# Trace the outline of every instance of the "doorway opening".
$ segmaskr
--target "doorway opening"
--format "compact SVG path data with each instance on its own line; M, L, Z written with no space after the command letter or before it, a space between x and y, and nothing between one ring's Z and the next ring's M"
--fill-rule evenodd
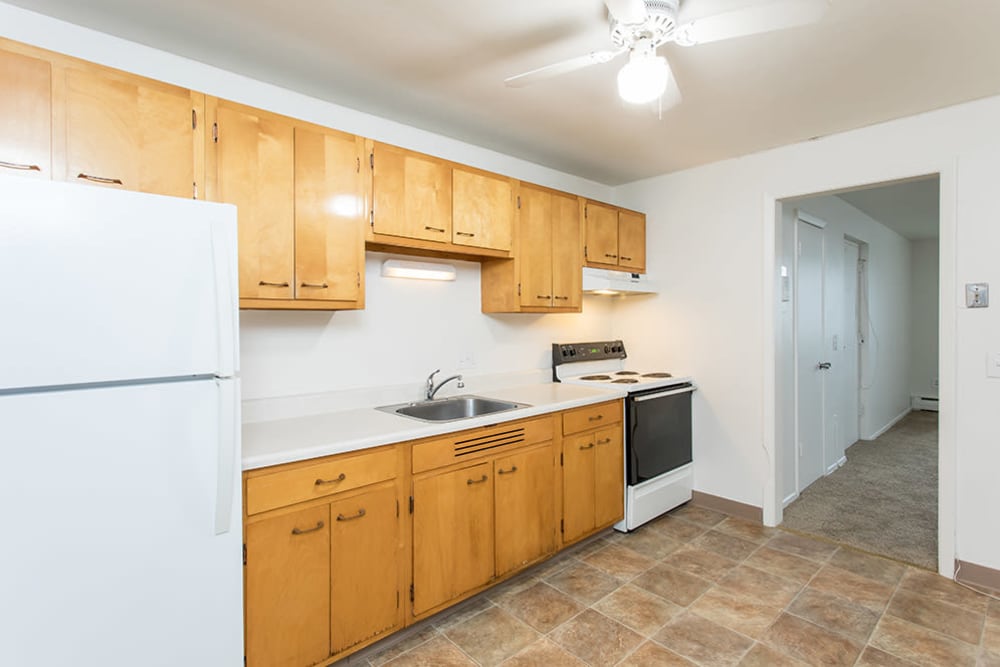
M779 201L775 252L779 282L776 330L776 461L784 527L823 537L931 569L938 565L938 453L937 449L939 253L939 177L933 176L836 193L798 197Z

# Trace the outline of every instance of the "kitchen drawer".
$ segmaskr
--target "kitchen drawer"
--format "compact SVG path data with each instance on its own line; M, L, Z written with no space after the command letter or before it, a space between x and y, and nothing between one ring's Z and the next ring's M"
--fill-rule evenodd
M599 404L564 412L562 416L562 426L564 435L570 434L602 427L606 425L621 422L623 409L621 401L616 401Z
M412 449L412 472L416 473L478 458L482 455L500 453L520 446L552 440L554 431L552 415L541 418L503 423L450 434L448 436L415 444Z
M393 478L397 475L398 459L398 448L392 447L364 453L359 455L347 455L330 458L316 464L248 478L246 484L246 498L247 514L251 515L309 500L327 496Z

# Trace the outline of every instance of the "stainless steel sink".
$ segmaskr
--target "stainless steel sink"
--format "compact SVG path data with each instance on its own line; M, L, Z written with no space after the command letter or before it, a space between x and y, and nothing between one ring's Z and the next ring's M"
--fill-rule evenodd
M526 404L471 395L460 396L383 406L376 408L381 411L430 422L441 422L454 421L522 408L531 406Z

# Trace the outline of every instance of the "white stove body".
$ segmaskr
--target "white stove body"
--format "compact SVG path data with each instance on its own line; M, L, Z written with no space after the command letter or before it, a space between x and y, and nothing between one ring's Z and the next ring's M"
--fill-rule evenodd
M575 344L571 346L554 346L553 380L558 382L629 391L623 423L628 424L629 401L643 401L646 397L653 398L694 391L692 378L687 376L656 377L665 374L656 370L633 369L627 366L624 347L620 340L604 344ZM693 487L693 461L633 485L629 483L629 476L626 468L624 481L625 495L625 515L623 520L615 524L614 528L621 532L631 531L691 499ZM627 425L624 440L624 456L629 457L631 436ZM571 348L578 353L576 359L567 359L561 348ZM593 357L579 361L580 353ZM636 382L615 382L623 379L632 379ZM662 388L663 392L646 393Z

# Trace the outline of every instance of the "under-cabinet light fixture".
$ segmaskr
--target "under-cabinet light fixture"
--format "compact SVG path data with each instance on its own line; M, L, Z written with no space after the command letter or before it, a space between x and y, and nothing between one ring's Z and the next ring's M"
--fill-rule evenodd
M452 281L456 279L456 269L453 265L426 262L389 259L383 262L381 273L383 277L389 277L445 281Z

